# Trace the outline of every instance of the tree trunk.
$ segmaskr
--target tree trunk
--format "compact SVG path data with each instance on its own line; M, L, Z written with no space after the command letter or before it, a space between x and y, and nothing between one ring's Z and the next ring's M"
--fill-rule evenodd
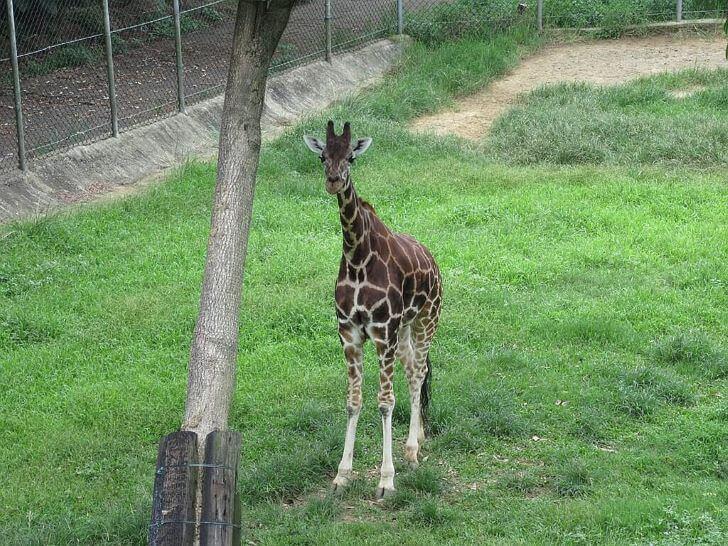
M199 447L203 451L206 436L213 430L225 430L235 385L239 311L241 299L243 275L261 141L260 121L263 108L267 73L272 56L287 23L294 0L239 0L231 59L227 83L221 124L217 178L199 314L192 342L185 413L182 429L197 432Z

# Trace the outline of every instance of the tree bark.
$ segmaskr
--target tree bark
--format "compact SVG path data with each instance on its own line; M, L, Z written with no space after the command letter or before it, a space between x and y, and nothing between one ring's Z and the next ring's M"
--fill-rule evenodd
M261 142L260 120L263 109L267 73L273 53L287 24L294 0L239 0L232 50L221 123L217 177L199 313L192 343L188 372L188 390L182 429L197 432L201 453L207 436L212 430L225 430L235 385L238 333L238 321L242 290L243 276Z

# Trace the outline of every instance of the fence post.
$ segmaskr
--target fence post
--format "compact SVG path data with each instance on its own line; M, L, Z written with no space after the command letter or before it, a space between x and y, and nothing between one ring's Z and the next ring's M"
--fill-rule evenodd
M21 171L26 172L27 168L24 126L22 108L20 77L18 62L17 42L15 28L15 24L13 4L13 0L6 0L11 51L11 59L14 90L14 104L16 120L17 141L18 151L18 164Z
M404 33L404 7L403 0L397 0L397 33L400 35Z
M113 59L113 52L111 38L111 30L109 8L108 0L103 0L102 4L103 6L105 45L107 65L107 72L111 115L112 133L112 137L118 137L119 133L118 126L118 116Z
M207 435L205 446L205 456L202 475L202 490L200 532L200 546L232 546L235 538L240 536L240 508L235 505L240 500L236 492L237 475L241 446L241 434L234 431L222 431L216 430Z
M197 434L189 431L179 431L163 438L159 445L153 495L152 516L148 542L149 546L192 546L196 529L196 512L195 508L197 487L198 469Z
M683 19L683 1L681 0L677 0L676 5L676 18L677 22L681 22Z
M541 32L543 31L543 0L538 0L537 3L537 21L538 31Z
M175 34L176 58L177 81L178 93L178 109L180 113L186 113L185 94L184 69L182 53L181 25L179 0L173 0Z
M331 62L332 56L332 11L331 0L325 0L325 16L324 20L325 24L326 44L326 48L325 57L326 61Z

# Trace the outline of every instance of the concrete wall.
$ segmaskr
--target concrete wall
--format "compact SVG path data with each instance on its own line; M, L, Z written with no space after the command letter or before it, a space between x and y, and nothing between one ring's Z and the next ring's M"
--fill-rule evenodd
M186 115L177 115L121 134L119 138L112 138L33 161L29 173L14 172L0 175L0 222L37 216L70 204L89 201L105 195L124 193L142 181L153 179L190 157L212 157L216 152L223 98L220 96L190 107ZM264 138L270 138L302 118L321 110L332 103L375 83L389 70L401 55L406 42L398 40L382 40L361 49L334 57L331 64L321 60L272 77L268 81L263 127Z

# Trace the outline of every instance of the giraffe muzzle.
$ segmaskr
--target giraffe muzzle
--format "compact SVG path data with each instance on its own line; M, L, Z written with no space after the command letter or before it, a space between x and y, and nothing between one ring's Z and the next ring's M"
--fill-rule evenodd
M336 194L341 190L343 186L343 182L341 178L337 176L338 177L327 177L326 185L326 189L328 193L332 194Z

